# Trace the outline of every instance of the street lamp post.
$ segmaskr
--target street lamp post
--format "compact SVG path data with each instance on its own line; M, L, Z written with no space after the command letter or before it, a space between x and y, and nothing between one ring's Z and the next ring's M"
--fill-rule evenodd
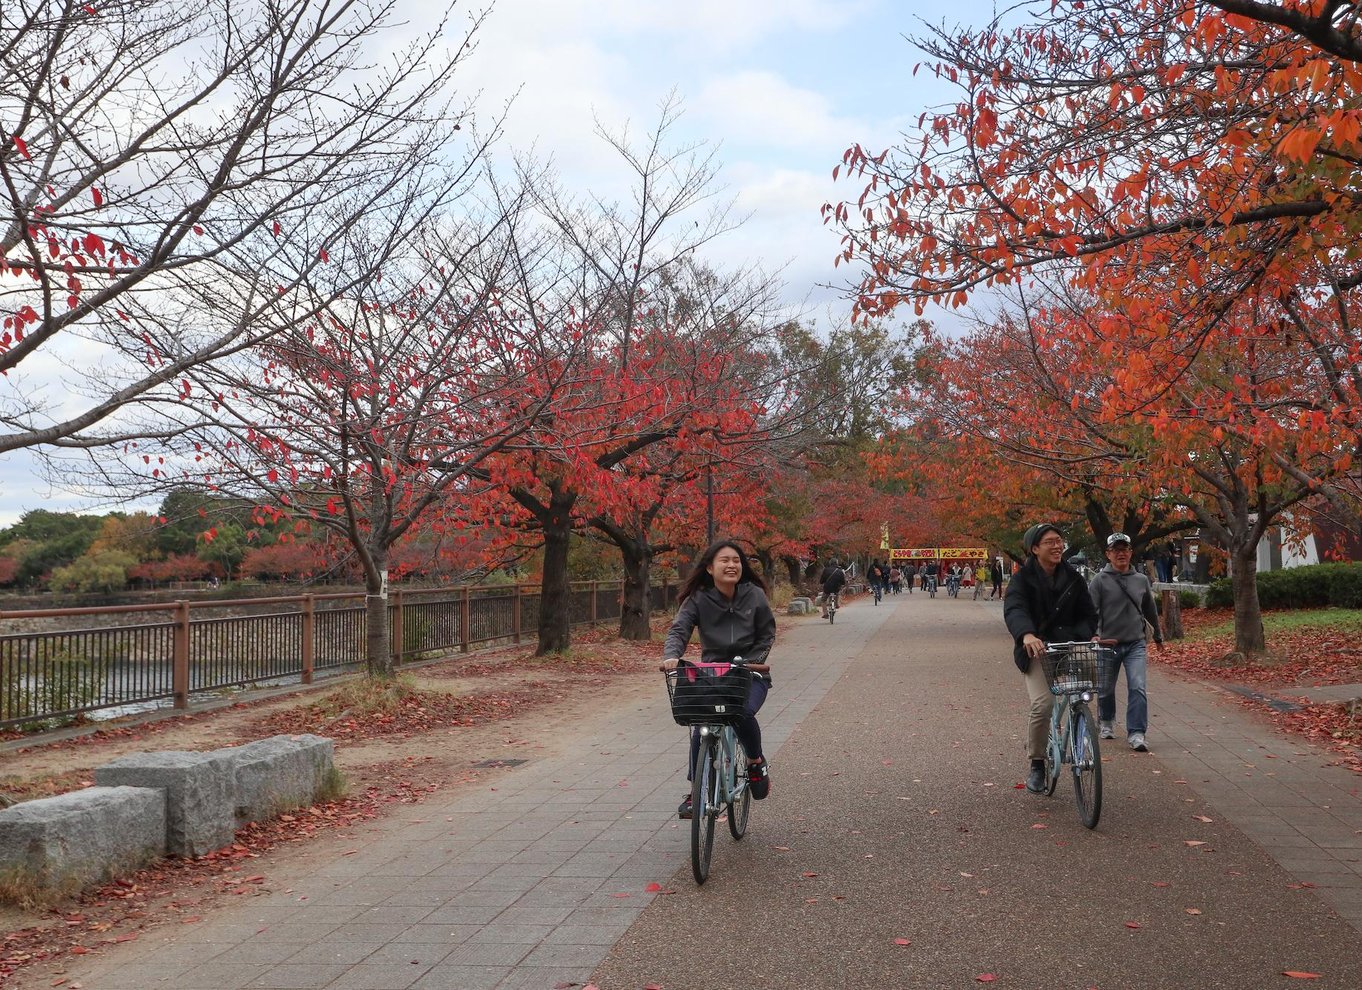
M706 495L707 499L707 546L713 545L715 538L714 499L712 461L707 463Z

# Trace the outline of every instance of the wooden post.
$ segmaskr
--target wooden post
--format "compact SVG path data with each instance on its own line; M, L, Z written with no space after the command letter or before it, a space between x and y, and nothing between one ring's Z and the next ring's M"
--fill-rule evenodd
M404 653L404 641L403 596L401 590L394 590L391 597L393 603L392 636L391 651L395 668L401 665Z
M597 610L598 582L594 580L590 582L590 609L589 613L590 621L593 626L597 621Z
M470 646L469 628L470 624L470 599L469 588L466 584L462 590L462 594L460 621L460 651L468 654Z
M519 645L522 641L522 586L517 582L514 586L514 590L512 606L513 614L513 642Z
M175 622L173 633L173 650L172 683L173 705L175 709L186 709L189 705L190 682L189 667L189 647L190 637L189 614L190 604L186 601L176 601Z
M306 684L313 684L315 657L315 600L311 594L305 594L303 598L302 627L302 660L301 683Z
M1161 592L1162 608L1162 618L1164 629L1164 635L1166 639L1184 639L1184 631L1180 609L1180 599L1177 591L1165 590Z

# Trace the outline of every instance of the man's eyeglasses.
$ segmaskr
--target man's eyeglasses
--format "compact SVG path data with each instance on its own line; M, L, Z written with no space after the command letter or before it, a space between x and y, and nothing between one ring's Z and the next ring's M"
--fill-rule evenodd
M1038 541L1037 546L1049 548L1057 546L1062 547L1066 546L1066 541L1059 538L1048 538Z

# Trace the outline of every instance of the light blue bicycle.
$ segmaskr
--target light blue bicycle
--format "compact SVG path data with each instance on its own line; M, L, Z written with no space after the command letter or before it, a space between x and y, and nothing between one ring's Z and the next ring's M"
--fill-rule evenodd
M715 831L719 816L726 812L729 831L735 840L741 840L746 832L752 799L748 783L748 758L736 736L733 725L743 713L753 673L765 673L769 668L764 664L748 664L736 657L721 676L705 675L704 668L683 662L677 669L665 672L674 721L699 729L700 745L693 770L691 804L691 858L693 874L698 885L708 879Z
M1053 795L1065 764L1071 768L1080 821L1089 829L1095 828L1100 817L1102 802L1102 772L1099 737L1089 704L1098 692L1099 680L1112 666L1114 655L1107 642L1079 641L1050 643L1041 658L1045 675L1054 699L1045 759L1046 795Z

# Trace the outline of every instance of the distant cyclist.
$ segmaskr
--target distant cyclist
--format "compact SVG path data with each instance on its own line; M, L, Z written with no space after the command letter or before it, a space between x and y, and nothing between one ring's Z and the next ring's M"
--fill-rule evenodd
M924 567L923 576L923 589L928 591L934 595L936 590L939 567L938 563L934 560L930 560Z
M823 618L827 618L828 612L828 603L831 597L839 595L840 591L847 583L847 577L845 571L834 557L823 570L820 580L821 587L823 594L823 605L822 614Z
M874 598L874 603L878 605L888 584L887 569L877 561L872 561L867 574Z

